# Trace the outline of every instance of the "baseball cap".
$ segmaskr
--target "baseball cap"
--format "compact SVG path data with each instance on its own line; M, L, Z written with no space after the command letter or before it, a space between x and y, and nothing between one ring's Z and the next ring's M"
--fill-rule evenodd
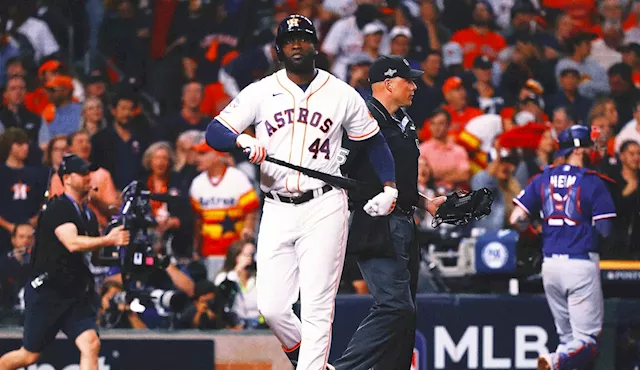
M442 62L445 67L458 64L462 64L463 60L463 52L460 44L456 42L448 42L443 46L442 53L443 58Z
M391 29L389 36L389 37L392 41L395 37L400 36L404 36L410 39L412 38L412 34L409 28L405 26L396 26Z
M406 59L398 56L381 56L374 61L369 70L369 82L373 84L377 82L384 81L385 79L399 77L412 80L420 77L425 72L418 70L412 69Z
M452 90L456 89L462 86L464 84L463 83L462 79L456 76L454 76L447 79L446 79L443 85L442 90L443 94L445 95Z
M106 74L105 73L102 69L98 68L94 68L88 75L87 82L87 84L89 84L101 82L107 82Z
M544 89L542 85L537 81L533 79L528 79L525 83L524 87L528 89L533 91L535 94L539 95L543 95L544 91Z
M206 141L202 141L197 144L194 144L192 147L193 150L198 153L204 153L215 152L219 152L217 151L206 143Z
M58 174L62 177L63 175L75 173L82 174L86 174L97 170L98 166L85 161L81 158L74 154L66 154L63 158L58 170Z
M362 32L364 36L365 36L378 33L384 33L386 30L386 28L382 23L378 22L372 22L365 25Z
M580 76L580 72L575 68L569 67L566 68L561 70L559 75L561 76L559 77L564 77L570 74L573 74L578 77Z
M73 80L68 76L61 75L57 75L45 84L45 88L50 89L50 88L65 87L69 89L73 89Z
M474 68L483 69L483 70L492 69L493 65L493 64L489 58L485 56L479 56L475 58L473 65Z
M44 74L45 72L50 71L54 71L61 67L61 63L58 60L52 59L45 62L39 67L38 71L38 75L40 76Z
M402 77L408 80L412 80L422 76L423 72L419 70L410 68L408 60L395 55L388 56L384 55L374 61L369 68L369 82L374 83L386 80L388 78Z

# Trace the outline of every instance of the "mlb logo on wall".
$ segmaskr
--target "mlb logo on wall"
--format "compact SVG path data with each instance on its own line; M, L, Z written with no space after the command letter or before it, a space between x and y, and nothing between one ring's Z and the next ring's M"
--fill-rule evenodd
M420 332L416 330L416 335L411 366L411 370L427 370L427 344L425 336Z

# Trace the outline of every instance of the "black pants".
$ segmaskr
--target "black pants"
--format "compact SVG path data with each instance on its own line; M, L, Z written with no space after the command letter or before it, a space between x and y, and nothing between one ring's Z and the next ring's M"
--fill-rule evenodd
M97 323L96 296L92 291L81 297L63 297L54 290L43 286L36 290L28 282L25 286L25 315L23 345L26 350L36 353L40 353L49 344L54 341L55 337L59 331L63 331L69 340L74 342L77 337L84 332L92 329L98 331Z
M416 311L415 302L419 263L419 253L414 222L412 218L407 216L392 214L390 221L391 240L396 256L392 258L371 258L358 261L362 274L375 301L374 305L352 338L342 357L334 363L336 370L367 370L371 368L382 370L410 370L413 352L416 327Z

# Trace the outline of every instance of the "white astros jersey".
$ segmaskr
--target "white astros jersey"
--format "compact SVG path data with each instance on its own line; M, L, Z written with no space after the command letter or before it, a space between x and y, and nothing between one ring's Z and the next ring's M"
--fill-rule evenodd
M286 71L283 69L246 87L216 118L220 122L235 133L240 134L251 125L255 124L256 138L263 143L269 156L297 165L333 175L340 175L340 166L345 159L344 154L340 153L344 127L350 139L357 141L364 140L373 136L380 130L377 123L370 114L362 97L351 87L327 72L317 69L317 75L305 92L287 77ZM291 193L295 194L322 187L325 183L320 180L308 177L294 170L264 161L261 166L261 189L266 192L274 191L283 194Z

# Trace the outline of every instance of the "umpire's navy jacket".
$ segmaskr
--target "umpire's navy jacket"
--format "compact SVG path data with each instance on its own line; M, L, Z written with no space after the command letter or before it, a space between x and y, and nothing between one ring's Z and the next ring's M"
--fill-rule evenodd
M371 217L363 209L364 204L382 189L382 185L374 168L370 162L368 151L363 149L360 143L345 139L342 146L349 151L346 162L341 169L343 174L354 179L379 186L379 190L372 192L356 192L350 191L348 195L353 213L349 234L347 248L348 253L366 257L377 257L392 256L393 252L391 246L389 224L389 216L379 217ZM396 183L399 194L395 212L411 213L418 201L417 181L419 149L416 128L412 120L401 107L393 117L379 101L372 97L367 102L368 109L377 122L394 158L396 174Z

